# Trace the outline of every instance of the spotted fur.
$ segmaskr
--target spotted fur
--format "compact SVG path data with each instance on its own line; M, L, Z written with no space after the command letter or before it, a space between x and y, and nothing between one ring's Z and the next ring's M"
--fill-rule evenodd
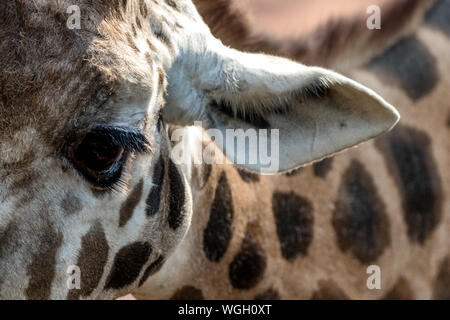
M249 32L239 11L233 11L227 1L195 1L215 34L241 48L335 66L357 81L376 90L400 108L404 122L389 135L342 154L333 155L345 147L323 151L318 143L324 136L339 139L347 129L376 127L378 122L390 122L376 134L389 130L397 119L381 97L332 72L262 55L249 55L229 49L214 38L189 0L34 1L14 0L0 3L0 173L0 297L39 299L109 299L133 292L138 298L207 299L339 299L382 298L393 299L448 298L449 215L448 140L449 63L448 20L440 8L447 8L448 1L401 0L385 8L386 32L369 34L356 27L360 19L331 24L310 38L293 45L266 39L249 42ZM177 162L171 154L177 145L170 134L180 127L188 127L191 147L205 131L190 124L199 119L208 124L268 128L291 122L292 137L309 137L297 128L314 131L310 152L320 153L285 167L281 176L263 176L229 165L204 165ZM97 134L100 128L127 153L113 186L105 187L79 168L72 155L88 135ZM383 290L369 291L366 286L368 264L380 265L383 275ZM67 7L74 4L83 7L81 31L66 28ZM81 271L81 289L67 289L67 266L78 265ZM362 124L352 125L351 119L362 120L381 105L391 112ZM333 131L323 133L309 120L317 109L328 107L316 120L333 127ZM299 158L295 151L306 145L294 139L281 160ZM253 88L255 75L248 66L259 60L260 75L270 76ZM351 47L351 64L338 63ZM223 16L237 19L230 25L223 23ZM294 80L282 73L282 67L286 73L299 72ZM279 90L277 97L266 99L271 90ZM210 142L215 154L223 151ZM182 150L193 158L189 147ZM318 108L304 109L307 104Z

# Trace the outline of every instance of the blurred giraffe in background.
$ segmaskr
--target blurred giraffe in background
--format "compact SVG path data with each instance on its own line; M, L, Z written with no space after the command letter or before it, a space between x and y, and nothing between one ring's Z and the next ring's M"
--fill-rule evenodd
M290 288L291 292L301 292L302 298L362 298L415 299L427 298L450 299L450 273L448 233L450 229L448 193L450 189L449 164L450 96L448 92L450 62L446 53L449 49L450 1L381 1L382 31L373 31L366 28L367 13L333 19L313 32L283 39L265 34L259 33L239 7L231 7L229 1L209 1L195 0L196 5L215 35L228 44L242 50L275 54L311 64L333 68L381 92L398 108L403 116L401 123L391 134L332 159L328 159L275 182L268 182L274 178L242 177L250 186L236 194L248 194L258 183L288 190L292 189L308 199L314 199L315 218L319 220L311 232L316 240L312 262L310 251L287 272L279 272L289 278L302 279L300 283L312 283L308 290L294 282ZM366 267L377 261L384 271L382 290L368 291L364 284ZM254 290L256 298L290 297L286 289L267 284L266 294L259 294ZM187 285L180 293L194 293L199 296L201 291ZM295 236L287 234L285 248L294 242ZM278 227L280 239L287 230ZM348 288L348 283L358 281L358 285ZM338 252L347 256L342 263ZM271 207L269 202L256 210ZM304 267L295 273L299 263ZM267 240L263 243L268 247L271 240ZM292 216L299 213L294 208ZM391 259L402 262L393 264ZM332 246L336 241L338 250ZM302 228L293 228L299 233Z

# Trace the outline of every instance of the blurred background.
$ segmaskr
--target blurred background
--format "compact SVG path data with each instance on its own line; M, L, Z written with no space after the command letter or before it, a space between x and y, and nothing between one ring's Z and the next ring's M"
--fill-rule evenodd
M253 27L259 32L264 33L283 38L291 38L308 33L315 29L320 24L334 18L349 16L360 13L364 14L368 6L373 5L381 5L394 0L233 0L236 7L247 15L251 22Z

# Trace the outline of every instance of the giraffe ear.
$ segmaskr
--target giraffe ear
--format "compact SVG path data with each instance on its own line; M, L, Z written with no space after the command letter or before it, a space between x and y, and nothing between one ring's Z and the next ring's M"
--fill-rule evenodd
M308 67L285 59L263 55L242 53L225 47L216 58L201 64L200 76L192 83L199 101L189 105L184 111L180 107L184 103L178 103L178 109L169 103L169 114L187 125L196 120L203 120L203 124L210 132L221 133L221 140L214 136L214 140L224 151L230 160L250 170L265 173L273 173L287 171L323 158L375 137L391 129L400 118L396 109L371 90L337 73L316 67ZM173 88L168 91L169 101L171 94L176 95Z

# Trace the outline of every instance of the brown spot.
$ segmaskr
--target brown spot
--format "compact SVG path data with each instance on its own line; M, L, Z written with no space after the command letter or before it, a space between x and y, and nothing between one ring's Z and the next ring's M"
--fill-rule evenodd
M332 280L322 280L320 281L319 282L319 289L313 293L311 300L348 300L349 298L341 288Z
M234 212L232 194L226 174L223 171L217 185L213 202L210 209L210 215L208 223L204 231L203 238L203 249L208 260L218 262L221 260L227 250L232 237L233 221Z
M385 300L411 300L415 299L414 295L408 283L405 278L401 277L400 277L396 284L394 286L383 298Z
M25 189L31 189L30 186L36 181L40 179L40 174L36 171L32 170L30 171L26 170L28 171L21 172L16 178L13 182L10 188L10 192L14 194Z
M42 234L39 238L38 246L38 250L32 254L31 263L27 268L27 272L29 276L29 282L25 293L28 299L33 300L44 300L50 298L52 284L55 276L56 262L56 256L58 249L61 245L63 237L60 233L57 232L49 226Z
M410 127L402 126L397 126L391 133L377 140L376 145L383 154L387 166L400 192L402 199L403 214L408 230L408 235L410 240L423 245L439 224L442 218L443 194L441 179L434 159L432 153L431 144L431 140L426 133Z
M252 237L250 232L248 230L246 236L244 239L240 250L234 258L229 267L229 276L231 285L236 289L245 290L251 289L257 285L263 277L267 266L266 256L260 244Z
M126 200L122 205L120 211L120 215L119 226L121 227L125 226L132 216L136 207L140 201L142 197L143 187L144 181L141 179L140 181L133 189Z
M440 266L437 277L436 277L435 281L433 297L436 300L450 300L450 256L447 256L443 261Z
M262 293L255 296L255 300L280 300L280 296L277 290L271 288L266 291Z
M150 244L146 242L135 242L124 247L119 250L115 257L113 266L106 282L105 289L120 289L132 284L138 277L143 267L147 262L152 251Z
M20 245L19 243L18 228L16 223L13 221L8 223L4 229L0 230L0 261L2 261L16 249Z
M147 216L155 216L159 212L161 204L161 196L164 182L165 168L165 161L164 156L160 155L153 169L153 173L152 180L153 186L146 200L146 212Z
M109 246L104 231L100 222L96 222L90 229L87 234L84 235L81 242L81 249L78 255L77 263L76 265L80 268L81 276L81 284L80 289L69 290L67 297L68 300L76 300L82 297L86 297L90 295L98 285L104 272L104 269L108 258Z
M438 0L434 5L427 13L425 17L425 20L428 25L433 28L441 31L448 36L450 36L450 0Z
M237 171L242 179L244 181L248 183L255 183L260 181L260 175L257 174L244 169L238 168L237 167Z
M332 220L333 226L336 233L339 248L344 252L350 251L361 263L366 264L373 262L383 253L385 248L390 244L390 228L385 205L380 197L370 174L359 161L354 160L346 171L342 179L338 198L336 202Z
M80 211L82 207L80 199L72 194L68 193L63 199L61 202L61 207L64 212L68 215L72 215Z
M202 291L192 286L185 286L179 290L172 296L171 300L204 300L204 297Z
M439 79L437 65L435 57L430 53L428 49L420 40L413 36L409 36L401 39L381 55L376 57L369 63L368 67L378 76L384 81L398 86L405 91L412 100L417 100L422 98L429 94L435 87ZM403 58L408 55L408 59Z
M309 247L313 239L313 226L314 220L313 211L313 207L310 201L292 192L288 193L276 192L272 196L272 208L276 224L278 238L279 238L282 256L289 261L293 261L300 255L306 255Z
M7 257L11 257L14 252L18 251L21 245L22 240L20 236L19 237L19 232L18 227L15 221L10 221L4 228L0 229L0 268L3 272L4 270L8 270L8 266L3 264L7 262ZM0 289L4 280L0 276Z
M169 209L168 222L171 229L175 230L179 228L184 222L185 213L186 193L186 188L182 174L173 161L169 158L168 175L170 189L169 198Z
M333 162L333 158L327 158L323 160L315 163L314 162L313 167L314 175L319 178L325 179L330 171L331 171Z

